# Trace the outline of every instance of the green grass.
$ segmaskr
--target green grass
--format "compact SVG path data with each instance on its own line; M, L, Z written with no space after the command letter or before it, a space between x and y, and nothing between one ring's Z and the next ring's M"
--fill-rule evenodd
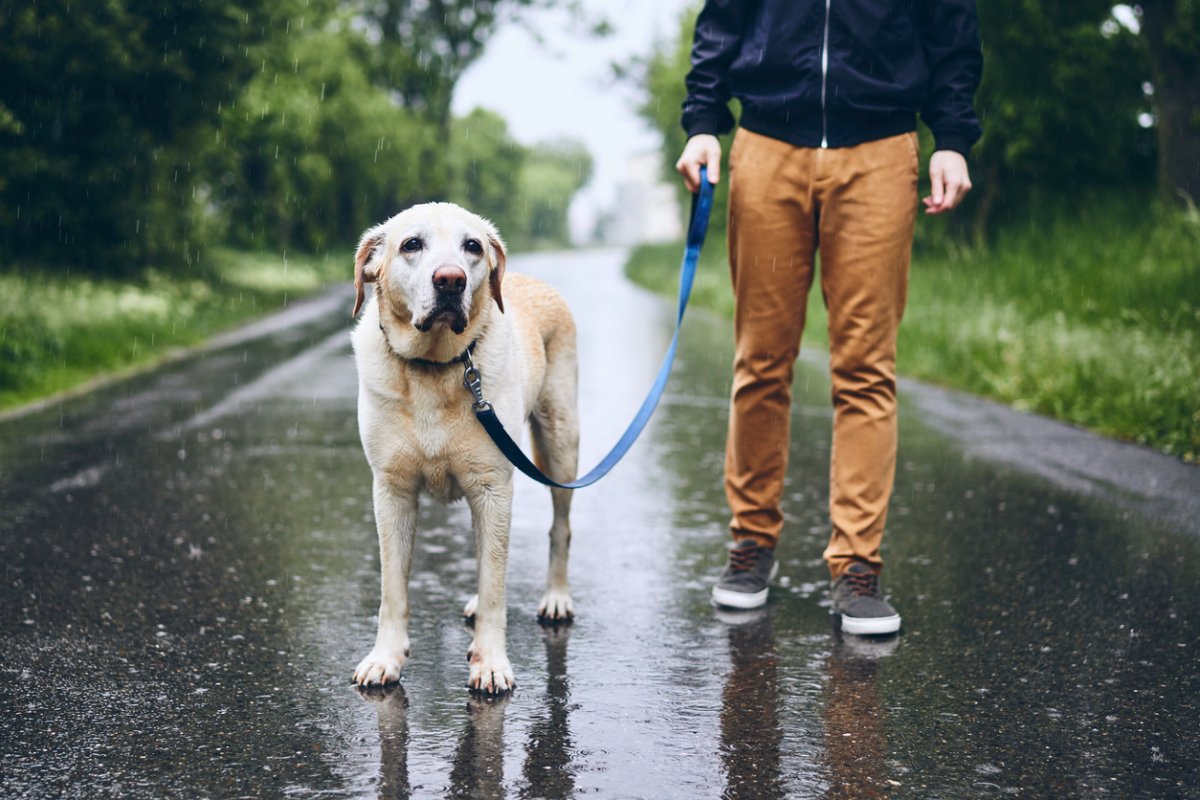
M101 280L41 269L23 270L0 274L0 411L79 386L96 377L153 364L178 348L192 345L248 319L282 307L289 301L345 277L345 264L331 262L328 257L299 257L217 250L206 268L189 276L151 272L136 280Z
M1200 461L1200 213L1131 210L1132 204L1102 204L1046 222L1008 226L987 249L948 246L919 248L914 254L907 311L900 335L898 368L905 375L983 395L1171 454L1192 462ZM638 247L626 267L632 280L668 295L676 291L675 265L679 244ZM733 311L723 244L718 235L705 252L694 296L695 303L728 315ZM827 348L826 323L819 291L811 292L804 344Z

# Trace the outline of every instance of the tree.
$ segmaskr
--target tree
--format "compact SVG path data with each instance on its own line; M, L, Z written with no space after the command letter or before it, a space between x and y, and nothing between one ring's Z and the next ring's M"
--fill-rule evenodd
M69 0L40 0L36 3L0 2L0 214L0 244L7 253L50 259L75 268L131 272L156 257L187 258L188 243L194 240L196 158L223 102L228 102L254 70L248 49L272 32L280 4L262 0L180 0L162 5L123 0L86 3Z
M433 125L394 103L387 92L373 85L367 72L369 44L343 20L336 18L294 28L282 47L269 46L259 73L247 84L239 98L221 110L220 146L213 148L208 166L214 188L212 201L226 222L231 240L240 245L322 249L353 239L365 228L393 214L425 193L420 183L420 154L434 145Z
M449 149L451 183L448 195L450 199L489 219L510 245L524 243L530 226L529 206L521 190L521 178L529 158L529 150L511 137L504 119L494 112L476 108L466 117L453 121Z
M1157 120L1158 178L1160 187L1165 193L1182 195L1194 202L1200 202L1200 0L1143 0L1140 5L1145 34L1154 70L1154 97Z
M502 118L493 112L475 108L466 118L454 120L450 148L452 181L450 199L491 220L510 246L518 248L541 246L564 246L569 244L568 210L573 196L591 179L592 159L584 145L572 140L563 140L526 147L512 139Z
M431 199L444 193L450 179L449 170L441 144L449 140L451 124L451 104L455 87L467 68L482 55L486 43L503 21L519 19L524 11L534 8L563 7L581 19L577 0L355 0L350 4L359 19L368 26L369 37L378 42L374 71L376 80L399 98L403 105L431 121L438 130L437 144L422 155L422 183ZM596 30L603 33L603 24L596 24Z
M522 175L520 185L522 198L529 208L530 215L528 237L532 243L542 246L565 246L570 240L568 208L576 192L590 181L593 165L592 158L584 146L577 141L566 139L534 145Z
M1142 38L1112 18L1112 4L1106 0L1083 0L1068 3L1057 0L979 0L978 10L985 57L983 80L975 101L985 132L970 156L975 191L969 195L964 217L972 217L975 239L981 242L996 221L1069 199L1074 206L1088 190L1137 187L1144 190L1152 186L1153 132L1138 125L1139 114L1150 108L1143 87L1151 72Z
M187 0L157 6L132 0L40 0L31 4L0 0L0 249L11 264L14 256L106 273L135 274L151 264L170 267L194 263L197 245L221 232L240 246L326 248L351 240L364 228L419 200L460 199L491 215L517 238L528 239L534 205L519 199L528 149L512 140L500 118L479 111L458 125L449 114L453 87L500 21L531 7L575 6L571 0Z

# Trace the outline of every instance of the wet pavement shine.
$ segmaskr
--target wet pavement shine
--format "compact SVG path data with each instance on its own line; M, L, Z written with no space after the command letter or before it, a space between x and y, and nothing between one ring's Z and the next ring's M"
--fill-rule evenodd
M479 700L465 690L469 634L458 615L475 588L467 507L423 505L413 577L412 654L399 689L361 693L349 684L354 667L373 642L379 583L370 481L355 425L356 382L347 337L350 296L305 305L298 321L225 342L170 366L0 424L0 797L183 798L361 797L604 798L1200 798L1199 536L1108 491L1085 491L1025 466L1020 449L998 458L971 443L1010 438L931 410L915 386L903 398L900 463L885 550L885 587L904 616L903 634L884 640L840 637L830 624L821 551L827 536L828 382L818 356L799 362L781 569L766 609L756 613L716 613L707 600L727 542L721 472L731 352L728 322L691 313L668 394L643 439L608 479L575 494L571 577L578 619L571 627L543 628L534 619L547 563L548 491L518 476L510 556L508 649L519 685L510 698ZM619 251L515 257L510 268L539 274L559 286L576 313L580 331L584 468L614 442L648 387L670 335L672 305L634 288L621 277ZM1187 491L1200 488L1195 470L1154 458Z

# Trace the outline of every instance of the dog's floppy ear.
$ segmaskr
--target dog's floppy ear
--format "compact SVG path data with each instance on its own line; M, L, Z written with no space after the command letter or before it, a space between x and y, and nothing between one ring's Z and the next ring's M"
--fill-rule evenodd
M488 242L491 252L489 256L490 269L489 280L491 293L500 311L504 313L504 307L501 290L501 286L506 266L506 251L504 243L496 231L489 231Z
M357 316L364 301L364 284L375 282L377 275L373 272L366 269L367 264L384 238L385 234L381 225L369 229L364 233L357 250L355 260L355 272L354 283L356 291L356 298L351 317Z

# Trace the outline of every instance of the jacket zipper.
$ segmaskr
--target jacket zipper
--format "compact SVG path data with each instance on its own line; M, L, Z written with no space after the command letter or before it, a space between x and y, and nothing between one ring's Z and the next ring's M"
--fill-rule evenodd
M821 148L828 148L827 131L827 116L826 99L829 58L830 9L832 0L825 0L825 14L821 65L822 73L821 96L822 128Z

